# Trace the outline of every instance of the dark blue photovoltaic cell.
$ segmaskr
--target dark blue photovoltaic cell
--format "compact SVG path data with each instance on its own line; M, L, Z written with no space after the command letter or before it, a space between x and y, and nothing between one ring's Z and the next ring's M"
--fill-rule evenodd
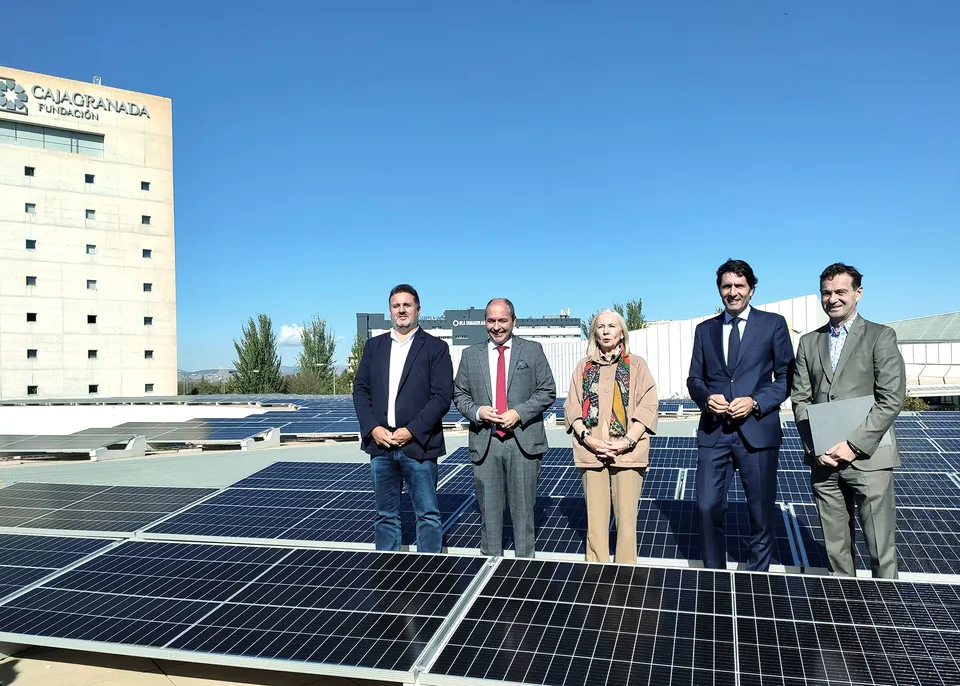
M339 491L346 490L359 490L372 491L372 477L369 463L291 462L277 462L233 484L232 488L319 490Z
M24 535L16 534L0 534L0 598L13 593L50 574L76 562L86 556L104 548L115 542L108 539Z
M649 463L650 467L663 468L676 468L683 469L697 467L697 450L686 448L651 448L649 455Z
M897 470L894 477L895 494L898 507L929 507L960 508L960 488L945 474L900 471Z
M949 472L954 470L950 462L945 459L943 455L936 453L922 453L900 452L901 463L896 473L911 471Z

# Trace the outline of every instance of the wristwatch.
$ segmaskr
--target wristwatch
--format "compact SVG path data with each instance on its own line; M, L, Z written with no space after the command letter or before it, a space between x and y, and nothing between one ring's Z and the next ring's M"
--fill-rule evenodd
M758 401L754 400L753 403L753 414L758 417L759 417L760 413L760 407Z
M590 429L589 428L585 428L581 434L581 440L586 437L592 435L592 433Z

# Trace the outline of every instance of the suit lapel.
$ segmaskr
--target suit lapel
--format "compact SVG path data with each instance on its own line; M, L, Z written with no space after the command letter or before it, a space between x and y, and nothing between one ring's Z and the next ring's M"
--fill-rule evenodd
M712 336L713 338L716 354L719 359L724 370L729 377L730 373L727 365L724 353L723 340L723 325L724 315L720 314L714 321Z
M485 342L482 346L478 346L477 351L478 358L477 363L482 373L483 385L487 392L488 404L492 404L493 400L493 390L491 387L491 372L489 354L489 343Z
M843 369L845 363L853 353L855 349L859 344L862 338L862 334L864 327L862 317L857 316L849 330L840 356L834 376L838 378ZM828 359L829 357L829 347L828 349Z
M420 352L426 341L426 334L421 330L416 333L413 339L410 343L410 349L405 360L398 389L402 388L405 381L408 376L416 357Z
M390 358L392 347L392 339L389 333L383 337L378 353L381 370L381 378L385 380L383 393L384 403L384 407L387 407L389 400L389 376Z
M829 344L830 336L828 323L826 330L818 335L818 345L821 365L828 382L832 385L834 378L834 373L832 369L831 362Z
M750 318L743 322L741 341L738 353L737 364L742 360L746 350L756 336L757 330L760 325L760 320L762 316L758 318L758 311L755 309L751 309Z
M509 392L511 386L514 378L516 369L519 361L520 353L522 348L520 339L514 336L511 340L510 360L508 364L507 373L507 391Z

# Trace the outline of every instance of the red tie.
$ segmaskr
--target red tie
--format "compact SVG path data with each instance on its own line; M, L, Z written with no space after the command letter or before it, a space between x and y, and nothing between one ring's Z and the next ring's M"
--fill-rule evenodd
M496 392L495 400L497 413L501 415L507 411L506 375L505 354L506 346L500 346L495 347L499 354L499 358L497 363ZM497 436L504 437L507 433L502 429L496 429Z

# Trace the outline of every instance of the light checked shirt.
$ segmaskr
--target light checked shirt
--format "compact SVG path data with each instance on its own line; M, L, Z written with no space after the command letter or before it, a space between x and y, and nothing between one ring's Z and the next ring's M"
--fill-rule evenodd
M851 326L858 316L855 312L854 317L840 325L839 329L835 329L831 324L829 327L829 346L832 371L836 371L837 366Z

